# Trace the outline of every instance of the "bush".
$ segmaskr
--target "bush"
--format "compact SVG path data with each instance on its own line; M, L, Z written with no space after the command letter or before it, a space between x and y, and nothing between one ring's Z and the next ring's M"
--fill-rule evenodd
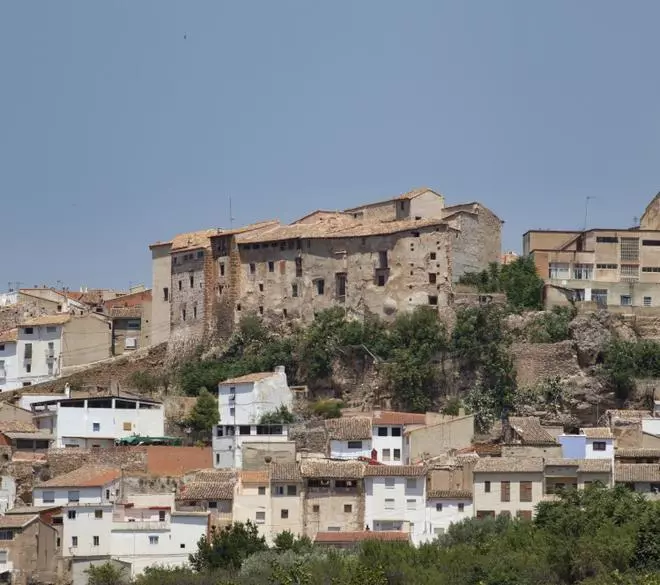
M327 400L319 400L311 406L311 410L314 415L325 419L340 418L341 416L341 408L343 407L343 403L338 400L331 399Z
M571 307L554 307L552 311L543 313L537 317L526 332L528 340L533 343L554 343L566 340L570 338L570 332L569 327L570 323L575 316L575 310Z

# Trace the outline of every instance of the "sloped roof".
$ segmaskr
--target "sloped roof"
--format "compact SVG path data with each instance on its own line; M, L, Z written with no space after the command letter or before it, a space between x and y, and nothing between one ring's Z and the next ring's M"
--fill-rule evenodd
M38 514L26 513L28 514L11 514L0 516L0 529L19 529L28 525L39 518Z
M425 414L393 411L373 411L373 426L382 425L421 425L425 424L426 420Z
M288 481L301 481L302 479L298 463L274 463L269 466L270 477L271 481L277 482Z
M51 315L45 315L33 318L28 319L20 323L20 327L24 327L46 326L51 325L62 325L68 322L71 318L69 314L55 314Z
M208 229L180 234L174 237L172 240L171 252L178 252L200 248L206 248L210 246L210 237L218 233L218 229Z
M593 472L598 473L604 473L611 472L612 468L610 459L574 459L550 458L545 460L546 467L577 467L577 471L583 473Z
M8 432L31 433L36 433L40 431L37 428L32 422L24 421L14 419L12 420L8 420L0 421L0 432L6 433Z
M320 459L303 459L300 465L300 469L302 477L307 478L323 478L346 479L359 479L364 477L365 469L366 465L360 462L354 461L343 461Z
M656 448L618 448L615 452L615 458L652 458L656 457L660 458L660 449Z
M15 343L17 340L18 329L14 328L6 331L0 332L0 343Z
M253 373L233 378L228 379L220 382L220 385L240 384L247 383L255 383L273 376L278 375L274 372L260 372L256 373Z
M583 435L591 439L609 439L613 438L612 430L608 427L594 427L592 428L586 428L580 429Z
M499 473L503 472L518 473L542 473L544 469L544 462L542 458L520 457L487 457L479 460L474 468L474 473Z
M524 445L557 445L558 443L555 438L546 431L541 425L539 417L509 417L508 421L510 426L518 436Z
M347 212L357 211L361 209L395 202L399 200L411 200L427 192L430 192L438 196L443 197L441 194L427 187L420 187L391 198L380 200L344 210Z
M41 488L46 487L100 487L121 478L121 470L114 467L97 466L91 465L82 467L44 482L37 486Z
M623 464L615 463L614 470L615 481L628 483L637 482L660 482L660 464Z
M240 478L243 483L268 483L269 480L268 471L248 471L244 470L239 472Z
M180 491L176 499L184 501L197 500L233 500L233 483L227 482L200 482L194 481L186 484Z
M364 472L365 477L417 477L426 475L428 469L424 466L404 465L366 465Z
M402 541L409 542L410 538L408 532L398 531L358 531L348 532L338 531L336 532L317 532L315 539L315 543L332 544L355 543L369 540L386 541Z
M372 438L372 425L371 418L365 417L341 417L334 419L329 419L325 421L325 425L331 440L340 440L344 441L355 440L366 440Z
M429 490L427 494L427 499L472 499L472 491L469 489L450 489L448 490Z

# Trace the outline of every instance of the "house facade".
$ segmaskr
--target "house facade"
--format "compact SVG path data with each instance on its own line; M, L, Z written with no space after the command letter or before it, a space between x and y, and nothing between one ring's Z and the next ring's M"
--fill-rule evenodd
M471 489L455 489L453 490L430 490L427 492L426 509L426 522L425 535L429 541L445 533L452 524L460 522L474 515L474 509Z
M613 461L615 454L615 439L610 427L597 427L595 428L587 428L581 429L578 435L563 434L558 436L558 440L562 446L562 456L565 458L584 459L604 459Z
M23 385L19 375L19 364L17 348L18 329L11 329L11 330L0 333L0 392L17 389Z
M330 419L325 421L325 426L328 433L330 458L335 459L348 460L362 458L372 458L372 425L370 417L342 417L335 419Z
M213 467L218 468L233 468L240 469L251 467L250 463L259 458L259 453L263 453L262 457L270 456L271 461L280 461L284 458L295 460L295 444L288 440L288 425L241 425L221 424L214 428L212 447L213 445Z

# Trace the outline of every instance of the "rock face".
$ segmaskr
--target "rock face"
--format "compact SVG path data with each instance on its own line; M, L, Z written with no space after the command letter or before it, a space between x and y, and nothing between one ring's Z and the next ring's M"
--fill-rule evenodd
M532 386L547 379L558 377L563 379L572 376L578 375L580 371L576 354L573 344L570 340L556 343L546 344L514 343L511 348L517 373L517 381L519 386Z
M636 336L632 328L617 317L605 311L600 311L577 316L569 326L571 336L574 341L580 366L586 368L595 365L608 343L614 338L629 340L635 339Z

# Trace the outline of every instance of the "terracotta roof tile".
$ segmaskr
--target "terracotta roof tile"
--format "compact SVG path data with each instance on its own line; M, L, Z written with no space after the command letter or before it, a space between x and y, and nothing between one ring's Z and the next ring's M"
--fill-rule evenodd
M624 421L639 421L646 418L650 418L652 415L651 411L645 410L607 410L606 415L613 421L618 419Z
M142 307L138 305L139 306L127 307L112 307L107 310L107 316L114 319L123 318L135 319L139 319L143 316L143 311Z
M518 473L542 473L544 469L544 463L542 458L510 457L487 457L479 460L474 469L474 473L499 473L503 472Z
M0 432L6 433L7 432L30 433L37 433L38 431L37 427L31 422L16 420L6 420L4 421L0 421Z
M343 417L339 418L325 420L325 425L331 440L338 440L342 441L355 440L366 440L372 438L372 422L371 418L365 417Z
M239 472L239 475L242 483L268 483L269 480L268 471L248 471L244 470Z
M373 425L421 425L425 424L426 420L425 414L390 411L373 411Z
M174 237L172 240L171 252L180 252L186 250L190 250L198 248L210 248L210 237L218 233L218 229L207 229L198 231L180 234Z
M634 482L660 482L660 464L621 464L617 463L614 467L615 482L633 483Z
M574 459L550 458L545 460L546 467L577 467L577 471L583 473L593 472L596 473L607 473L611 472L612 468L611 460L607 459Z
M69 314L55 314L53 315L45 315L25 320L19 325L22 327L46 326L49 325L62 325L68 322L71 318Z
M449 490L429 490L427 494L427 499L472 499L472 491L468 489L451 489Z
M660 458L660 449L656 448L620 448L615 451L615 458Z
M612 430L608 427L595 427L593 428L586 428L580 429L582 434L591 439L609 439L613 438Z
M238 470L231 468L222 468L220 469L202 469L197 472L191 477L190 481L195 482L215 483L216 482L236 482Z
M329 219L341 220L342 219L346 221L355 221L352 215L349 212L321 210L316 210L290 223L290 225L294 225L304 223L310 223L318 221L325 221Z
M6 331L0 332L0 343L15 343L17 340L18 329L14 328Z
M182 488L177 496L177 500L189 501L194 500L232 500L234 487L233 483L227 482L198 482L194 481L186 484Z
M558 444L555 438L546 431L541 425L539 417L509 417L509 424L521 440L524 445L554 445Z
M228 379L220 382L219 384L222 385L240 384L247 383L255 383L273 376L278 375L274 372L259 372L257 373L253 373L233 378Z
M367 465L364 471L365 477L414 477L426 475L428 469L424 466L404 465Z
M404 541L409 542L410 538L408 532L398 531L356 531L354 532L317 532L315 539L316 543L332 544L355 543L371 540L384 541Z
M39 488L48 487L98 487L103 486L116 480L121 477L121 471L119 468L98 466L85 466L59 476L38 485Z
M303 459L300 465L300 469L302 477L307 478L324 478L347 479L359 479L364 477L365 469L366 465L360 462L354 461L341 461L321 459Z
M272 482L293 481L301 481L302 477L300 471L299 463L272 463L269 468L270 478Z
M26 514L11 514L0 516L0 529L21 529L40 517L38 514L28 513Z

